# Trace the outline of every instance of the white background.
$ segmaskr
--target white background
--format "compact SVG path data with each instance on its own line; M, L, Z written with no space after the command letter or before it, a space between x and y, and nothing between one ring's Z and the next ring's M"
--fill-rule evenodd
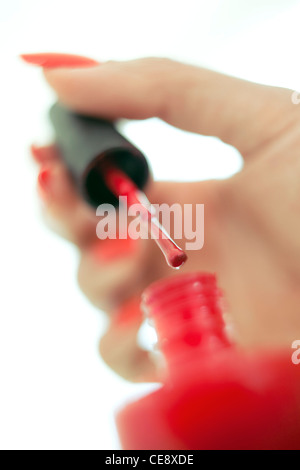
M165 56L201 65L256 81L300 89L299 52L299 35L300 2L289 0L153 0L149 2L138 0L38 0L0 0L0 173L1 229L0 262L1 287L0 300L0 449L115 449L119 446L113 422L114 411L127 400L150 388L126 383L109 371L98 356L97 343L105 327L104 316L89 305L76 286L77 253L74 248L51 233L43 226L35 193L36 169L30 158L28 149L31 142L44 143L52 136L46 117L48 108L55 98L43 82L40 70L24 65L17 57L19 53L53 51L84 54L100 60L133 58L145 56ZM128 136L141 147L148 156L157 178L182 179L225 177L240 169L240 158L237 152L214 139L195 136L175 130L155 120L126 124L125 129ZM170 175L167 164L172 160L179 162ZM180 163L184 157L186 165L183 170Z

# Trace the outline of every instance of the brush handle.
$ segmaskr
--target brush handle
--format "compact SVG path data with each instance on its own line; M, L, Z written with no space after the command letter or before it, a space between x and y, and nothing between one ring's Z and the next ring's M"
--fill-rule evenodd
M76 114L57 102L50 110L50 118L56 134L56 142L63 160L73 179L74 183L82 197L93 207L97 207L101 204L106 203L113 204L116 208L119 201L106 185L104 175L107 165L112 165L120 169L142 190L146 184L149 177L149 169L146 159L143 154L117 131L112 122L96 118Z

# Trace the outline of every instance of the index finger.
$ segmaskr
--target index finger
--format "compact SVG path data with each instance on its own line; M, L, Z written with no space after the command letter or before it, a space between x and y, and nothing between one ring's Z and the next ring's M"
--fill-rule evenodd
M60 101L76 111L86 114L111 119L121 118L136 119L144 119L152 117L158 117L179 128L200 134L218 137L226 143L234 146L245 156L249 155L261 145L278 138L298 114L291 100L291 91L280 88L265 86L249 82L201 68L183 64L167 59L150 58L121 62L108 62L88 68L67 68L43 69L47 80L57 93Z

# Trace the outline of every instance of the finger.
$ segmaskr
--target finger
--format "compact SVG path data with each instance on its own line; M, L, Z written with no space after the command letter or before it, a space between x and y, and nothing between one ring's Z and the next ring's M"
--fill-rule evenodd
M83 56L71 54L55 53L48 52L46 53L22 54L19 56L26 62L35 65L43 67L51 68L60 67L72 67L70 68L79 67L90 67L94 66L99 63L93 59Z
M59 159L60 158L57 150L55 146L54 145L44 146L38 146L34 144L32 144L30 148L31 154L36 163L40 164L45 164Z
M81 289L84 293L95 306L105 311L109 312L117 306L121 304L131 296L141 291L141 288L148 244L141 240L133 240L128 238L124 240L116 239L96 240L85 247L81 252L81 258L78 273L78 282Z
M206 135L216 136L239 149L243 155L251 154L257 147L268 144L274 137L279 138L281 134L289 125L293 125L298 114L292 103L290 90L264 86L220 74L215 72L165 59L153 59L149 58L125 62L109 62L93 67L77 69L45 69L44 73L48 82L56 91L60 100L68 106L79 112L112 119L121 117L135 119L158 117L177 127Z
M149 257L156 264L151 254L151 246L148 240L109 240L100 240L82 250L82 255L78 275L79 286L84 293L95 306L108 313L110 323L108 329L101 339L99 345L100 354L107 365L124 379L135 382L157 381L156 368L148 352L140 348L137 342L137 335L143 319L139 306L141 293L145 283L149 283L145 271L149 271Z
M148 352L140 348L137 342L137 335L143 320L143 316L140 309L140 298L134 297L117 309L113 314L109 328L101 339L99 345L99 350L103 359L109 367L122 377L127 380L135 382L154 382L158 379L155 365Z
M43 202L43 213L45 220L52 230L81 247L90 242L91 240L96 238L96 215L92 209L86 204L82 200L77 194L67 171L59 158L53 156L42 164L38 178L38 192ZM47 153L51 153L48 148Z

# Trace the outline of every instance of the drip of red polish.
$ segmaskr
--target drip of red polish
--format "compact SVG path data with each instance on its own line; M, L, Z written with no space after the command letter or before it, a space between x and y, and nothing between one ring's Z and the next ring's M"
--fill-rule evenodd
M153 207L148 200L146 196L125 173L118 169L113 167L111 167L106 169L105 177L105 181L108 187L116 197L126 196L129 205L137 204L140 209L141 219L148 227L150 223L150 230L151 236L155 241L162 252L169 266L173 268L178 269L184 264L187 259L187 255L172 239L165 229L160 224Z

